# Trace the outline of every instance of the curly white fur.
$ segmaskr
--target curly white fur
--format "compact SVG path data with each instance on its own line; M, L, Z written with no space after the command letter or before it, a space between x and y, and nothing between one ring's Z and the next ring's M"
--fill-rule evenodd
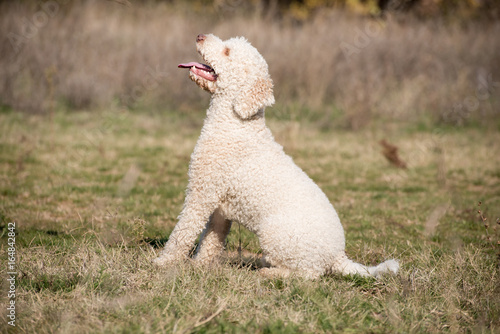
M328 272L377 276L385 272L397 272L399 266L397 261L389 260L375 267L368 267L353 262L346 257L344 232L338 216L325 194L284 152L282 146L276 143L270 131L265 125L264 108L274 103L273 86L265 60L246 39L239 37L224 41L213 35L198 35L196 47L204 60L215 71L210 73L193 65L190 70L190 76L198 85L213 94L199 139L192 155L189 170L189 180L184 207L164 249L154 263L161 265L171 264L186 258L198 235L202 233L195 260L205 262L213 260L224 250L224 243L231 226L231 221L238 221L258 236L268 268L261 269L263 274L273 276L277 275L286 276L292 271L304 277L315 278ZM193 62L182 67L190 67Z

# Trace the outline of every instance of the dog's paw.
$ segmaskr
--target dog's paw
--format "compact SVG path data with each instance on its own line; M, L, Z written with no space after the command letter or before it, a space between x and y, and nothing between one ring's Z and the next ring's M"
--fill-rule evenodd
M270 268L263 268L259 270L259 274L266 278L272 279L275 278L286 278L290 276L291 272L289 269L283 268L272 267Z
M175 265L177 263L181 262L182 260L172 256L169 254L160 254L157 258L153 259L152 262L154 265L163 267Z

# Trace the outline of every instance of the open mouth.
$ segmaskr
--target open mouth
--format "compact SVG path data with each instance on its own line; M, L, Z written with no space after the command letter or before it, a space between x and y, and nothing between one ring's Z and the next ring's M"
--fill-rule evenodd
M205 79L211 81L216 81L217 79L217 75L213 69L209 66L208 65L195 62L190 62L188 63L183 63L178 65L178 68L189 68L192 73Z

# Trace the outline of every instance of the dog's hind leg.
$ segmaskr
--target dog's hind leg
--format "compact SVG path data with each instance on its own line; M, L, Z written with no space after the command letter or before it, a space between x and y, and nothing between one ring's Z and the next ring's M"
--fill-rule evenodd
M224 218L219 209L216 209L212 215L208 223L202 233L198 247L194 258L197 262L206 263L218 258L224 250L226 238L231 228L231 221Z

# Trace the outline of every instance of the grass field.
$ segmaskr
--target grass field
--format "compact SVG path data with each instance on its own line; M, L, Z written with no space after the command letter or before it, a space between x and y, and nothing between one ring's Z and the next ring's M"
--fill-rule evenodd
M150 262L173 228L183 202L189 158L202 124L203 112L161 111L127 111L116 108L103 112L57 112L44 116L5 111L0 114L0 164L1 272L6 273L9 222L16 222L16 328L7 325L7 289L2 289L1 332L38 333L151 333L155 332L250 333L394 332L407 333L465 332L496 333L500 331L499 229L500 205L500 134L498 127L438 128L427 126L376 122L362 131L354 132L335 128L325 131L313 123L280 120L274 117L277 108L268 109L268 123L277 139L295 160L322 188L338 211L346 231L348 256L369 265L393 257L401 260L401 273L378 280L356 277L326 276L314 282L300 279L264 279L253 269L251 256L259 253L258 240L235 223L228 240L228 261L220 266L200 268L187 264L178 268L158 269ZM378 141L384 138L399 147L402 159L409 164L406 170L394 168L384 159ZM239 258L236 251L241 243L245 257Z

